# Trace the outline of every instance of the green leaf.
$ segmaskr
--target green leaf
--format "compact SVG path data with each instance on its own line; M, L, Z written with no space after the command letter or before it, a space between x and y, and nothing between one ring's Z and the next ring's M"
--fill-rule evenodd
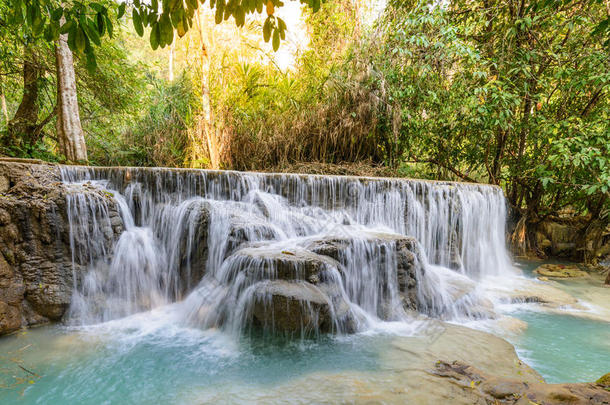
M76 24L72 24L72 25L69 30L68 35L68 39L67 41L69 46L72 51L73 52L77 52L76 39L78 27Z
M218 2L215 14L215 22L216 24L220 24L222 22L223 18L224 7L220 6L221 2Z
M176 28L176 32L179 38L182 38L186 33L186 29L184 28L184 24L181 20Z
M158 44L163 47L172 43L174 34L173 31L173 26L171 22L168 14L165 13L160 16L159 25L161 39Z
M159 46L161 40L161 36L159 24L158 23L154 23L151 30L150 37L150 43L153 50L156 50Z
M134 8L132 12L132 17L134 28L136 32L140 37L143 36L144 30L141 18L136 8Z
M27 6L26 17L27 24L32 27L36 12L36 10L37 8L31 4L28 4Z
M61 17L62 17L64 12L63 7L57 7L51 14L51 19L54 21L60 21Z
M87 36L95 45L100 46L101 44L100 38L98 33L97 28L91 19L82 16L80 20L81 26Z
M126 7L126 3L121 3L118 8L117 17L118 19L122 18L125 13Z
M25 4L21 3L17 6L13 8L12 18L14 23L18 25L23 23L25 20L25 14L27 14L26 12L24 15L23 5Z
M97 29L100 36L103 36L105 32L105 27L106 29L104 15L101 13L97 13L96 17L97 23Z
M31 21L31 25L34 36L37 36L41 34L44 28L44 20L41 13L40 9L37 4L32 4L29 9L29 18Z
M237 27L241 27L244 25L245 21L245 11L243 7L239 6L235 9L234 16L236 23Z
M89 5L91 8L97 12L101 12L106 8L100 4L96 2L91 2Z
M179 8L175 10L173 10L170 14L171 20L173 27L177 28L178 26L182 21L184 14L184 10L183 8Z
M269 42L269 40L271 37L271 21L269 17L265 20L265 22L263 26L263 37L265 42Z
M75 37L75 44L76 48L80 54L81 53L84 52L86 45L86 35L82 28L83 27L78 26L76 30Z
M186 0L187 5L192 9L196 10L197 9L199 4L198 0Z
M50 24L45 28L44 35L44 39L48 42L52 42L56 40L57 39L55 35L55 33L53 29L53 25L51 24Z
M109 36L111 39L113 36L113 25L109 17L105 15L104 17L105 21L105 26Z
M276 51L279 49L280 43L280 37L279 30L275 29L273 34L273 38L272 42L273 50Z

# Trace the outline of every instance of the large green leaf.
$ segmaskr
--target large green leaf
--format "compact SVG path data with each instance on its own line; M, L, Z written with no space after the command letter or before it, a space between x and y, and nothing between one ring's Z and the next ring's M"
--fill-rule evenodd
M161 17L159 21L159 26L161 39L158 44L163 47L172 43L174 34L173 29L174 29L168 14L164 13Z
M150 35L150 44L153 50L155 50L159 47L161 39L161 37L160 28L158 23L153 23Z
M138 9L134 8L132 12L132 17L134 28L136 32L139 36L143 36L144 30L144 29L140 15L138 11Z
M271 19L268 17L265 21L263 25L263 37L265 42L269 42L269 41L271 37L271 30L272 28L271 23Z
M280 43L280 34L278 29L275 29L273 34L273 38L272 42L273 50L276 51L279 49Z
M119 6L117 13L117 17L118 19L122 18L125 13L126 9L126 3L121 3Z
M79 53L83 53L85 49L86 45L86 35L84 31L81 26L77 26L75 33L75 38L74 42L77 50Z

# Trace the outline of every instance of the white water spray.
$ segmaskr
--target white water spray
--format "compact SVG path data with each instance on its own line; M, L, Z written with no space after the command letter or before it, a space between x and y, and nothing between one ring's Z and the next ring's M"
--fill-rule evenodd
M271 329L291 322L282 318L284 306L299 320L298 334L304 335L326 331L343 332L362 330L381 321L408 321L415 310L430 316L453 319L489 316L477 285L484 277L510 275L512 269L504 243L506 212L504 197L499 188L479 185L391 179L225 172L198 170L62 167L62 176L65 183L85 184L106 194L107 198L92 198L86 192L67 195L75 276L75 290L69 318L74 322L90 324L119 318L179 301L183 321L204 328L222 328L238 334L253 325ZM108 244L107 225L114 209L122 220L122 231Z

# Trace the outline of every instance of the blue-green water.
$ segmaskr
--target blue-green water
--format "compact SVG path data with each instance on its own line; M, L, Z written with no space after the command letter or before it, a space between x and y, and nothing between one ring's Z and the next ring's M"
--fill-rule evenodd
M579 316L571 315L569 311L561 312L549 312L535 304L518 305L516 310L507 313L526 322L528 326L524 333L509 337L521 357L550 383L571 382L592 382L610 371L610 323ZM558 279L552 282L554 286L586 302L592 296L591 292L597 289L597 295L610 299L610 290L602 288L599 280L577 279ZM546 262L538 262L522 261L518 265L528 277L535 277L534 269ZM556 264L561 262L547 262Z
M510 314L528 323L528 328L524 333L510 339L517 349L520 356L550 383L569 382L587 382L594 381L606 373L610 371L610 323L592 320L575 316L534 311L521 310Z
M59 326L34 329L3 338L0 345L0 404L182 404L205 403L202 398L222 398L227 402L248 402L249 391L260 393L309 373L328 372L374 371L383 368L380 358L392 339L391 335L356 336L297 342L263 340L253 337L237 341L219 332L172 327L142 317L136 322L122 321L78 331ZM593 381L610 369L610 324L577 317L520 309L510 314L529 323L527 331L510 339L522 357L551 383L564 382Z
M271 341L253 337L237 340L222 333L177 326L170 308L141 314L85 329L71 329L61 326L43 327L0 338L0 404L195 404L222 401L229 403L247 403L252 393L260 395L285 383L316 372L376 371L385 368L380 359L391 343L392 334L359 335L339 338L327 337L317 341ZM528 326L523 333L507 337L515 346L520 356L550 383L593 381L610 371L610 323L572 316L568 314L545 312L535 304L520 304L510 309L508 314L527 322ZM282 392L282 399L290 402L290 393ZM573 288L576 283L564 282L567 287Z
M0 389L0 404L166 404L199 403L200 398L221 393L236 395L235 401L244 401L239 390L254 387L261 390L315 371L373 370L377 367L378 355L383 346L383 337L326 338L319 341L294 343L262 341L252 338L237 342L219 333L184 329L171 331L121 328L113 330L78 332L59 327L45 327L1 339L0 348L0 382L4 388ZM39 376L35 376L19 368L18 363Z

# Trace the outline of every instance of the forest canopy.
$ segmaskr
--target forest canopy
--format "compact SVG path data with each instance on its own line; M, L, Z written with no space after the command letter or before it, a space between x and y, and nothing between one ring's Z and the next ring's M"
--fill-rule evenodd
M606 0L520 0L388 1L379 13L381 3L343 0L289 2L253 0L119 2L103 1L0 0L0 133L2 154L61 162L84 160L68 155L69 134L80 130L56 124L70 111L70 88L62 99L61 83L71 74L62 67L68 50L72 52L77 107L88 164L106 165L165 166L259 170L287 170L306 164L370 167L386 175L490 183L504 188L517 228L514 234L524 249L537 249L533 231L542 220L568 210L589 219L589 232L600 232L610 223L610 2ZM298 18L285 18L290 9ZM60 53L62 37L66 45Z

